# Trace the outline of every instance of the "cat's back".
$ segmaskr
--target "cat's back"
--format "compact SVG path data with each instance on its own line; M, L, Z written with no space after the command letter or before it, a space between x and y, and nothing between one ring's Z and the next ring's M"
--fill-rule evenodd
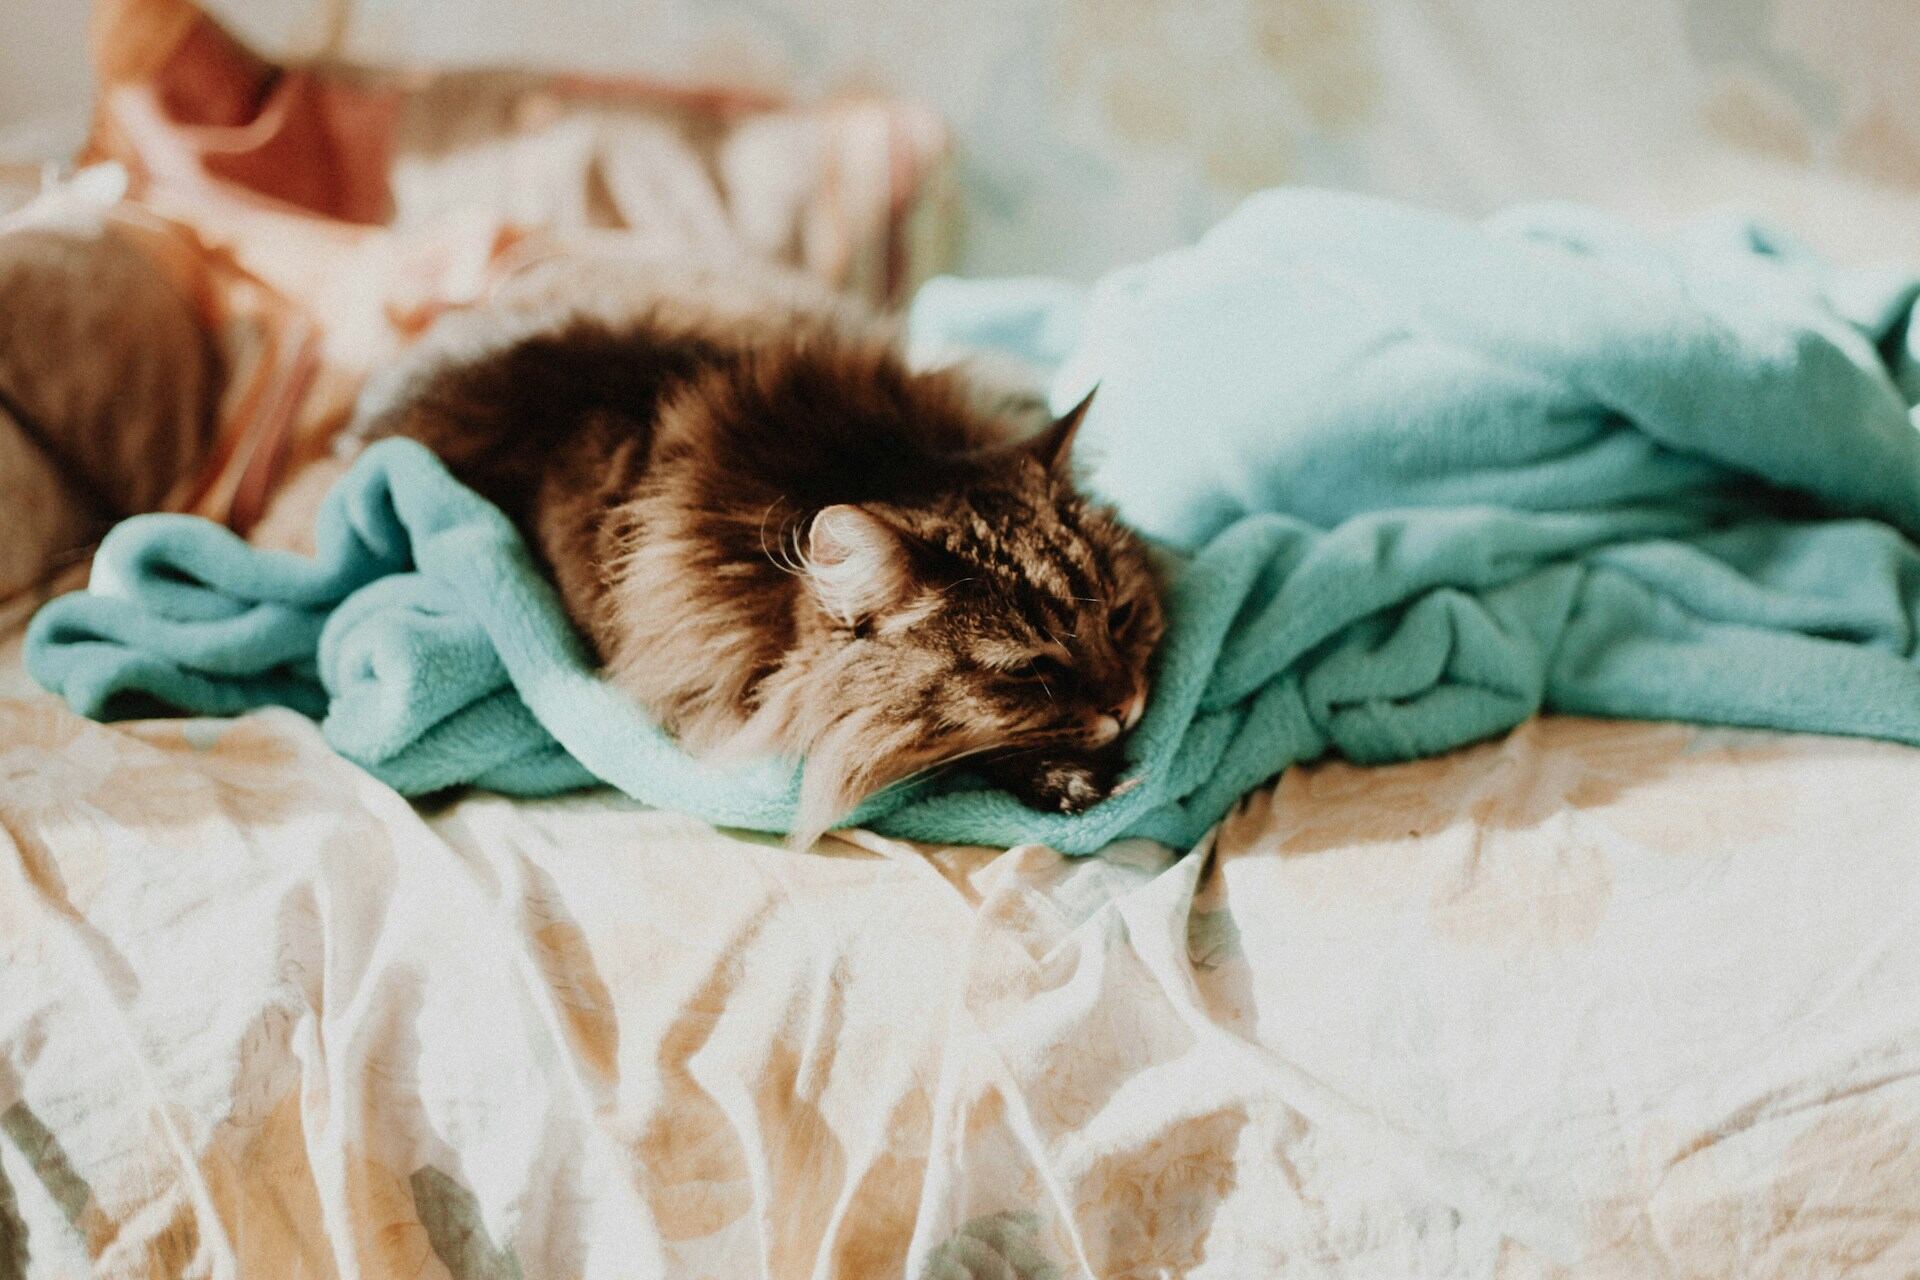
M727 368L784 331L839 323L841 304L822 287L789 272L730 264L670 261L623 252L573 253L534 262L507 280L483 303L443 315L403 357L368 379L349 436L357 444L399 434L417 439L434 451L456 476L517 516L527 513L547 472L557 466L595 470L597 452L644 450L662 395L706 370Z
M453 473L540 539L543 525L565 524L569 546L581 544L605 505L635 491L643 475L688 510L728 514L782 503L795 511L868 501L912 504L965 484L977 457L1007 443L1009 427L1032 416L961 370L915 370L905 357L897 324L791 272L739 263L673 262L630 254L569 254L532 265L505 283L486 304L443 316L407 357L372 380L361 402L356 439L406 434L433 448Z

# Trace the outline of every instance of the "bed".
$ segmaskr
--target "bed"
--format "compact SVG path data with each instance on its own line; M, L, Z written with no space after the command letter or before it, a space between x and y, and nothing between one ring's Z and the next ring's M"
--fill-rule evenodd
M1920 1273L1920 750L1848 739L1561 717L1538 717L1498 740L1409 765L1303 765L1254 792L1194 850L1128 840L1086 859L1045 849L923 846L847 831L804 853L597 791L533 802L468 791L413 804L331 752L314 723L280 710L229 720L84 721L34 686L20 666L27 595L0 610L0 1277L880 1277L922 1278L1904 1276ZM223 342L252 356L231 370L215 463L173 502L293 546L328 473L315 460L354 371L418 329L421 313L353 283L372 274L445 302L527 247L491 220L386 237L215 200L185 171L151 205L218 247ZM857 288L895 296L925 270L918 206L889 188L821 214L811 187L770 186L785 251ZM560 153L559 190L604 158L598 141L536 112L575 152L517 141L453 179L485 186ZM873 173L870 116L802 116L774 134L846 145L838 175ZM431 164L407 188L434 207Z
M536 803L476 794L419 810L330 753L311 723L283 711L224 721L84 722L15 676L0 707L0 1062L0 1255L23 1276L1294 1276L1904 1275L1919 1266L1920 866L1912 856L1920 751L1858 741L1558 718L1434 761L1372 770L1334 762L1290 771L1187 857L1142 841L1079 860L1045 850L914 847L855 832L804 854L597 793Z

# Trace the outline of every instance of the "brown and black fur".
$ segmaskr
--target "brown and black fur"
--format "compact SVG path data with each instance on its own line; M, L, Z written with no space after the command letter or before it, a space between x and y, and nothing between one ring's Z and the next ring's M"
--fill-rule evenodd
M567 607L612 678L695 752L788 754L806 761L796 839L810 838L883 785L967 758L1033 806L1074 813L1107 796L1117 780L1119 736L1138 719L1163 619L1145 550L1134 535L1075 491L1065 462L1079 412L1026 437L1017 414L984 408L981 392L958 373L911 371L886 329L798 286L661 271L585 285L577 274L445 321L407 362L379 379L362 402L361 436L411 435L435 450L457 477L505 509L549 565Z

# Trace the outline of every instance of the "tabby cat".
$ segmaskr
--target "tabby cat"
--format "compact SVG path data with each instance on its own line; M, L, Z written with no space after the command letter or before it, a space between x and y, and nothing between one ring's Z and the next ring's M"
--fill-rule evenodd
M791 279L686 268L573 265L532 273L487 306L449 315L362 397L356 436L409 435L436 451L456 477L501 507L525 531L611 681L628 691L691 751L731 757L777 753L805 760L794 841L805 844L889 782L966 759L1035 808L1077 813L1114 792L1122 739L1146 705L1149 657L1163 629L1161 607L1145 546L1109 513L1077 494L1069 472L1070 443L1087 405L1041 427L958 372L910 369L888 325Z

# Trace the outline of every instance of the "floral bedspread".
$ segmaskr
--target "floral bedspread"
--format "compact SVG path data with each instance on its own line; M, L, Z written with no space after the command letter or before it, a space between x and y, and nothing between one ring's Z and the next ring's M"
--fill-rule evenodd
M1502 742L1399 768L1298 768L1231 817L1212 846L1182 860L1144 843L1076 862L1042 849L918 849L857 834L804 855L598 795L532 804L473 794L417 810L330 754L311 725L291 715L101 726L24 695L0 702L0 1277L838 1277L1897 1276L1920 1268L1920 752L1879 744L1565 719L1535 721Z

